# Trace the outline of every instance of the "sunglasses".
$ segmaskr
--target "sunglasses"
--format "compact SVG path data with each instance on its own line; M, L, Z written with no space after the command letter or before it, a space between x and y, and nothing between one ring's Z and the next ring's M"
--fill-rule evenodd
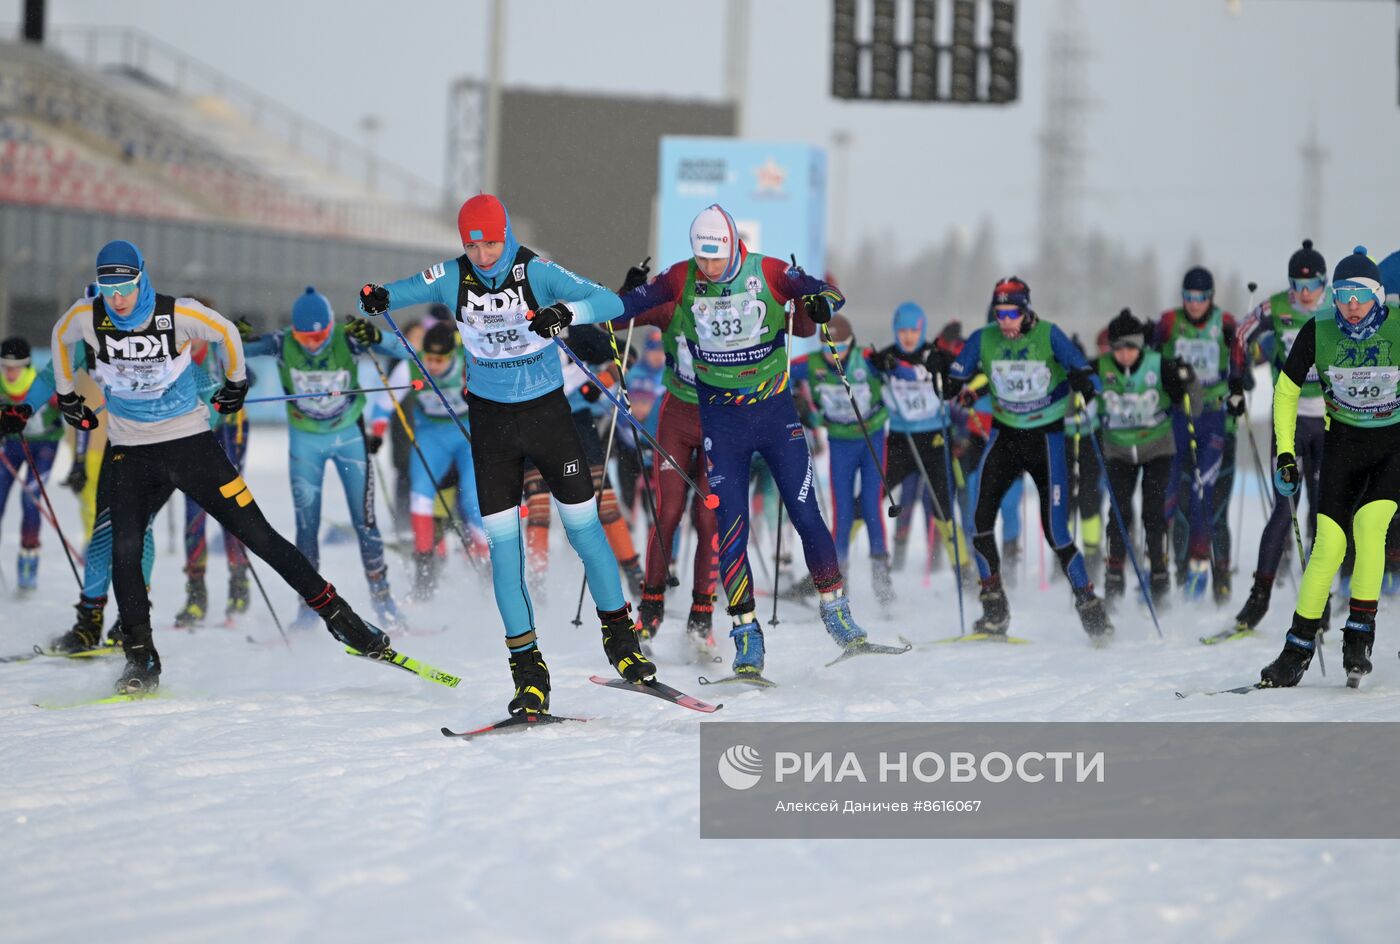
M125 297L132 294L140 288L140 276L131 280L124 282L112 284L103 284L99 283L98 287L102 296L106 299L111 299L117 297Z
M1290 278L1289 282L1292 291L1297 292L1310 291L1314 292L1319 291L1326 285L1326 278L1322 276L1308 278Z
M1354 284L1341 283L1333 286L1333 294L1334 302L1339 306L1357 302L1364 304L1374 304L1378 299L1377 293L1368 287Z
M1210 301L1213 297L1213 292L1207 291L1183 291L1183 301L1188 302L1197 303Z
M1021 317L1023 313L1021 306L999 306L995 307L994 312L997 320L1008 320Z

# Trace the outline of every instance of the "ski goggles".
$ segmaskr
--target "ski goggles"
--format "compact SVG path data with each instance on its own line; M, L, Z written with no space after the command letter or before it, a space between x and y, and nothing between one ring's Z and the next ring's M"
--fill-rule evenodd
M996 306L993 310L998 321L1008 320L1021 317L1025 314L1021 306L1015 305L1006 305L1004 306Z
M1327 281L1325 276L1318 276L1310 278L1289 278L1290 289L1296 293L1305 291L1316 292L1325 287Z
M1210 302L1213 297L1213 292L1209 291L1182 291L1183 302L1191 303Z
M317 350L323 346L329 338L332 332L332 327L328 326L318 331L292 331L294 339L306 349L313 351Z
M1343 282L1333 285L1333 297L1336 305L1342 306L1357 302L1364 305L1375 304L1379 299L1376 291L1367 286L1354 283Z
M104 299L112 299L118 297L126 297L138 291L140 287L141 278L138 274L136 278L124 282L109 284L98 283L98 288Z

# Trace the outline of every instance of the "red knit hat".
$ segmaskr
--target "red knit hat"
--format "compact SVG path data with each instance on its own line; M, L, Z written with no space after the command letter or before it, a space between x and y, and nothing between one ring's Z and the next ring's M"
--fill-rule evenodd
M458 216L458 227L463 244L471 242L505 242L508 219L505 207L495 196L487 194L479 194L465 201L460 210Z

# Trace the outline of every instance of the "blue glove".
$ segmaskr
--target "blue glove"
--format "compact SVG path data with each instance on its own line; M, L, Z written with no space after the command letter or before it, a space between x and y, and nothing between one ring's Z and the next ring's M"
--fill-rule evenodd
M1276 461L1276 470L1274 474L1274 483L1278 492L1285 497L1291 497L1297 493L1301 478L1293 453L1280 453Z

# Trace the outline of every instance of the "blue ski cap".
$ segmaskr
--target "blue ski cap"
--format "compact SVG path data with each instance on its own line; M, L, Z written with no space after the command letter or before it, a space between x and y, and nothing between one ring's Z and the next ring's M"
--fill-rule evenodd
M125 240L115 240L104 245L97 255L96 261L97 283L108 285L119 284L131 281L141 276L144 270L144 258L137 245Z
M898 306L893 314L892 324L894 331L915 329L919 332L919 345L924 344L926 337L926 318L925 313L921 306L911 301L906 301Z
M317 291L314 286L308 286L305 291L295 302L292 309L292 326L294 331L304 333L320 332L330 327L334 320L334 314L330 303L326 297Z
M718 204L712 204L700 212L694 219L690 228L690 239L693 256L702 259L727 259L728 263L717 282L729 282L736 276L742 259L739 235L733 217Z

